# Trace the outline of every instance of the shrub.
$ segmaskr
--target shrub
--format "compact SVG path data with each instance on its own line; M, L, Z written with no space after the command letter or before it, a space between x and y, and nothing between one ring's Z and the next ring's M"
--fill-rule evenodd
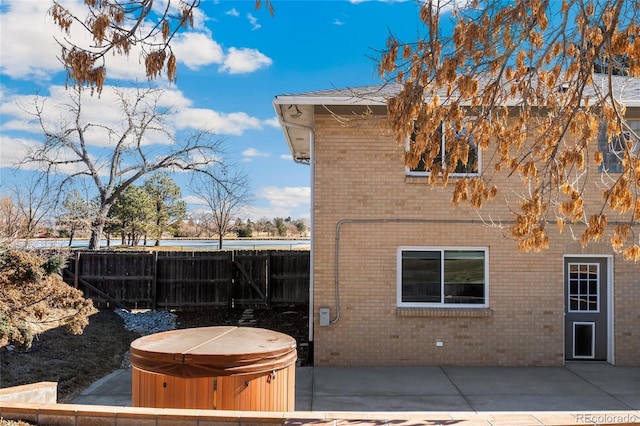
M28 348L37 332L49 326L65 326L72 334L80 334L88 323L88 318L96 311L90 299L85 299L81 291L70 286L63 281L59 271L63 263L61 258L45 259L25 251L8 250L0 253L0 286L3 290L0 294L0 345L13 344L23 348Z

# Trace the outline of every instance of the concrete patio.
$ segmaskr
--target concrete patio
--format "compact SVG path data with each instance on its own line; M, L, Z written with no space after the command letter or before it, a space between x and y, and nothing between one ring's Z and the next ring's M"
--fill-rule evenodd
M618 367L603 363L569 363L563 367L369 367L300 367L296 369L296 411L395 412L520 412L561 411L588 414L592 412L632 412L640 423L640 367ZM131 406L131 370L117 370L83 391L72 403L77 404Z

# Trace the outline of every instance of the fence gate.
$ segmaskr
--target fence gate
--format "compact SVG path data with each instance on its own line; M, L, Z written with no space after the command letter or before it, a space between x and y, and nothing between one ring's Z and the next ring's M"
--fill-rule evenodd
M269 305L269 288L268 284L269 270L269 253L266 251L261 252L239 251L235 251L232 258L233 268L233 297L232 306L241 305Z

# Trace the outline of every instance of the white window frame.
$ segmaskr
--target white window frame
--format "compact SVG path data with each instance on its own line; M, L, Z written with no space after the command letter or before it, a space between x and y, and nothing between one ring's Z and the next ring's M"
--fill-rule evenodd
M618 135L611 137L615 138L611 141L606 141L606 126L602 126L598 140L598 147L603 154L603 161L599 168L600 172L613 173L621 173L621 165L624 155L626 149L620 145L631 139L631 133L625 130ZM630 119L626 122L635 133L640 133L640 120L636 119ZM631 153L635 155L640 152L640 143L637 141L632 141L632 145L630 149Z
M457 173L453 172L448 175L450 177L471 177L480 175L482 168L482 152L476 144L475 149L477 157L477 172ZM430 176L432 172L427 170L423 171L412 170L409 166L405 166L405 172L406 176ZM443 129L447 126L447 122L442 122L441 141L441 148L440 152L443 159L445 157L446 149L446 133ZM411 140L411 136L405 140L405 150L409 149Z
M600 264L596 262L570 262L567 266L567 294L569 298L568 308L568 312L573 313L591 313L595 314L600 313L600 302L601 298L600 291ZM577 295L571 292L571 266L576 266L579 268L583 266L590 267L595 265L596 271L596 293L592 294L587 291L586 296L596 295L596 310L585 310L581 309L578 301L578 309L571 309L571 296L583 296L580 292L579 286ZM580 280L578 277L578 287L580 284Z
M460 247L456 246L402 246L397 248L397 299L396 301L397 307L418 308L444 308L448 309L465 308L483 309L489 307L489 247L467 246ZM484 303L480 304L463 304L439 302L404 302L402 299L403 280L402 273L402 267L403 253L409 251L428 251L441 253L441 262L444 262L444 253L448 251L480 251L484 252ZM444 297L444 267L442 267L440 273L441 297Z

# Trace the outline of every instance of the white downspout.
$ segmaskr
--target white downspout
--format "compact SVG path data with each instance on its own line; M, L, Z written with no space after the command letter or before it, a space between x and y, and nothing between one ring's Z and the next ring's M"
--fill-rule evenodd
M310 353L313 349L314 325L314 236L315 232L314 219L314 163L313 159L314 155L314 130L312 127L285 121L282 111L282 105L279 105L280 111L278 115L278 120L283 127L292 127L309 131L309 162L294 158L295 163L310 165L310 220L311 224L310 243L310 266L309 289L309 333ZM309 356L313 357L312 352Z

